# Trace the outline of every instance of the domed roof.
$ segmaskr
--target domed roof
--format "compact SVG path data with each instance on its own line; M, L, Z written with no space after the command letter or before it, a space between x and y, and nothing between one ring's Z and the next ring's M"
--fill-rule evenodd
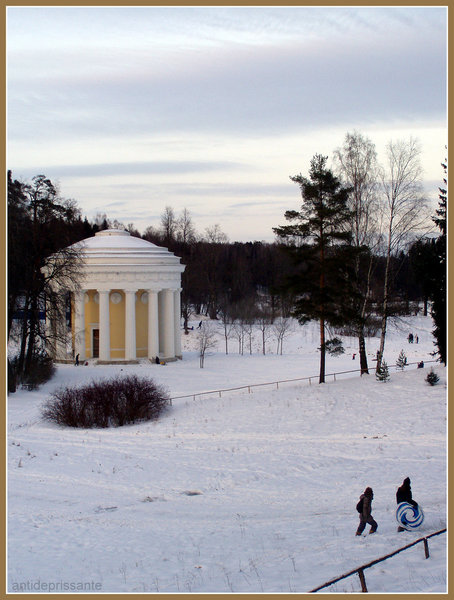
M116 229L108 229L97 232L94 236L81 241L74 245L83 251L85 266L116 265L170 265L174 266L180 263L180 259L167 249L156 245L140 238L131 235L128 231Z

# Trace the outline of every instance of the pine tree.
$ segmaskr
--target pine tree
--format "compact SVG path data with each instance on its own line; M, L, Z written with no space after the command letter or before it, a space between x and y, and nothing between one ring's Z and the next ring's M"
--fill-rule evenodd
M396 367L399 369L404 370L404 369L407 364L407 359L406 355L402 349L396 361Z
M380 365L376 370L376 379L379 381L383 382L387 382L390 378L389 372L387 364L384 360L382 360Z
M300 174L289 178L300 186L303 202L300 211L286 211L285 218L294 224L272 228L278 237L286 242L285 248L292 255L298 272L288 280L286 288L293 292L295 298L293 314L302 323L312 320L318 320L320 325L320 383L325 382L325 366L326 346L325 331L326 325L341 325L348 321L351 315L346 314L354 293L352 286L354 249L351 244L351 234L347 225L351 215L347 202L350 189L342 186L338 178L326 167L327 157L317 154L310 161L309 179Z
M433 301L431 313L435 326L433 332L440 361L447 365L447 307L446 302L447 298L446 279L446 243L447 221L447 190L444 188L439 188L439 207L433 220L435 224L439 227L441 234L435 242L435 247L436 259L433 272L435 280L432 295L432 301ZM443 181L447 188L447 166L446 162L442 164L445 174Z
M436 385L439 381L439 376L431 369L429 373L427 375L425 381L431 385L432 386Z

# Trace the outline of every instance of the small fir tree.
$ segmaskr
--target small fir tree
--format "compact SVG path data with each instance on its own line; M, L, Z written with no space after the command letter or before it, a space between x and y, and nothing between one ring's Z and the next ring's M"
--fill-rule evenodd
M407 364L407 359L406 355L402 349L396 361L396 366L397 368L402 370L403 371L405 367L408 363Z
M383 359L379 367L376 371L376 378L378 381L385 382L389 380L390 378L389 372L387 364Z
M439 376L431 369L429 373L427 375L425 381L430 384L429 385L433 386L437 384L439 381Z

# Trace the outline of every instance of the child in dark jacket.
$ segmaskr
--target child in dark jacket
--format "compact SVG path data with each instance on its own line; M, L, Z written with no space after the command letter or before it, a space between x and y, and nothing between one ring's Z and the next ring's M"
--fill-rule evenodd
M412 505L416 508L419 507L417 503L412 497L411 485L411 481L409 477L404 479L404 480L401 486L397 489L396 496L396 500L397 504L404 502L408 503ZM405 530L403 527L399 526L397 530L400 532Z
M410 478L408 477L404 479L404 480L401 486L397 489L396 496L397 505L402 502L406 502L416 507L418 506L417 502L412 499L411 482Z
M372 488L367 487L364 492L360 497L360 500L363 500L363 504L362 511L359 515L360 521L356 533L357 536L360 536L364 530L367 524L371 524L371 528L369 532L371 534L376 532L378 526L371 513L372 506L373 492Z

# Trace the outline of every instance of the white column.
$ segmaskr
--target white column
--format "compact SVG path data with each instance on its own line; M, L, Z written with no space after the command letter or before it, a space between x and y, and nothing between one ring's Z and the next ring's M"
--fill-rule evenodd
M174 290L174 309L175 315L174 319L175 337L175 356L180 357L182 356L181 343L181 325L180 327L181 319L181 289Z
M158 294L158 320L159 342L159 355L164 357L164 335L165 331L164 324L164 291L160 290Z
M175 357L175 322L174 299L173 289L165 289L163 293L163 313L162 317L163 321L163 329L164 333L163 348L164 357L169 359Z
M158 309L158 291L150 289L148 291L148 359L155 359L159 354L159 332Z
M98 290L99 298L99 360L106 361L110 360L110 326L109 303L109 296L110 290Z
M125 360L132 360L136 358L136 309L135 305L136 299L136 294L135 290L125 290Z
M74 344L75 355L79 354L79 360L85 360L86 356L85 354L86 350L85 329L85 290L79 290L74 293L74 313L75 317L74 328L75 340Z

